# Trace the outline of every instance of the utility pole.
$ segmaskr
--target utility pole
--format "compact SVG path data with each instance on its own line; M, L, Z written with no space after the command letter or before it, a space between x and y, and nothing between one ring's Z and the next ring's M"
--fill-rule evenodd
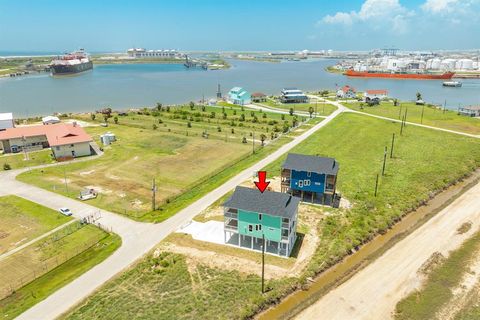
M265 293L264 286L264 279L265 261L265 237L263 233L262 235L262 294Z
M444 104L443 112L445 115L446 109L446 102L447 104L446 100L446 98Z
M385 146L384 153L383 167L382 170L382 176L386 175L385 174L386 161L387 155L387 146Z
M422 105L421 121L421 124L423 124L424 110L425 105Z
M156 207L156 185L155 178L153 178L152 185L152 211L155 211Z
M391 150L390 154L390 158L393 158L394 145L395 137L395 133L393 133L392 138Z
M255 152L255 132L253 132L252 135L252 154L256 153Z
M68 185L66 174L66 170L65 166L66 168L65 164L63 167L64 171L64 181L67 194L69 194Z
M375 197L377 197L378 185L379 178L379 174L378 173L376 177L375 192Z

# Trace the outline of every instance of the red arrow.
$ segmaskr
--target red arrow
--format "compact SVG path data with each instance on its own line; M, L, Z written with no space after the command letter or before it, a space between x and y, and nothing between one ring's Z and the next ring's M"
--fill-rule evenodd
M266 189L270 183L269 180L267 183L266 178L266 171L259 171L258 174L259 180L258 182L254 182L257 187L262 194Z

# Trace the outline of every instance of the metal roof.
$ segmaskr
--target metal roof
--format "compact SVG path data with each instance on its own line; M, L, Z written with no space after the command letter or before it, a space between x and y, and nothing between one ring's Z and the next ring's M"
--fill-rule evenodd
M0 120L13 120L13 113L0 113Z
M292 218L297 211L298 205L300 201L300 198L292 196L286 193L267 191L262 193L257 189L239 186L235 190L233 194L223 205L227 207L232 208L259 213L267 214L273 216L279 216L288 218Z
M293 170L320 173L335 175L338 173L339 167L339 163L333 158L322 157L310 155L305 155L299 154L289 153L284 163L283 162L282 168Z

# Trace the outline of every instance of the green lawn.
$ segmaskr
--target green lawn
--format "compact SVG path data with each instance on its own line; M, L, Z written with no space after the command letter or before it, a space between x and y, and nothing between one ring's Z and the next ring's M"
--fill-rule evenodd
M265 105L274 108L289 110L292 108L295 112L299 111L304 112L309 112L309 109L312 108L316 111L318 116L327 116L334 112L337 108L333 105L321 102L315 103L316 102L306 103L296 103L286 104L280 103L270 99L265 102L259 103L261 105Z
M278 287L287 288L289 281L285 280L267 282L267 286L278 288L263 296L261 292L261 282L258 276L241 274L234 271L227 271L211 268L201 264L187 263L183 256L166 252L156 258L148 257L133 268L107 284L95 294L70 313L63 319L113 319L117 320L134 318L139 319L239 319L243 318L271 298L279 294Z
M71 220L71 218L63 215L53 210L15 196L5 196L0 198L0 255L19 246Z
M437 319L436 313L450 301L453 297L452 290L458 287L462 279L469 270L469 263L476 258L477 253L480 248L480 233L477 233L475 236L469 239L458 249L452 252L448 258L439 266L438 266L431 271L425 284L420 290L412 293L398 303L396 307L395 319L402 320L407 320ZM462 307L454 319L477 319L480 314L480 309L477 304L468 304ZM476 293L478 296L478 288Z
M427 199L436 191L442 190L445 186L470 173L480 165L480 140L408 125L403 136L399 135L400 124L355 114L343 114L338 118L297 147L292 152L308 154L317 154L336 158L340 164L338 180L338 191L353 204L353 208L346 212L339 212L328 217L320 223L319 232L322 235L320 245L309 267L308 275L318 273L320 266L324 268L336 262L350 250L370 239L377 233L385 231L401 216ZM393 159L387 158L385 177L380 177L378 197L374 196L376 175L381 174L384 146L390 148L392 133L397 133ZM265 169L273 176L279 175L281 163L285 160L285 155Z
M12 319L47 297L54 292L70 282L107 258L121 245L121 241L120 237L114 234L104 233L103 238L94 246L79 254L32 282L23 287L8 297L0 301L0 316L4 319Z
M16 169L46 164L53 163L54 161L51 156L51 152L50 148L45 150L37 151L28 153L28 158L26 159L24 153L4 155L0 156L0 170L4 170L4 164L10 165L11 169Z
M367 107L365 103L363 109L360 108L360 102L356 102L354 103L346 103L345 106L355 110L365 112L371 114L387 117L400 120L407 111L407 121L457 131L480 135L480 119L458 115L456 111L448 110L444 111L433 106L418 106L410 102L404 102L400 103L400 106L394 106L392 102L381 102L380 106ZM423 111L423 121L422 118L422 109Z

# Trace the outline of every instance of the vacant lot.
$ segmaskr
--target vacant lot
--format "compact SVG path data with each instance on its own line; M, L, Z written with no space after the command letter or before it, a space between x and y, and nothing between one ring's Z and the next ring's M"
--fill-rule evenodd
M325 267L335 262L352 249L371 239L374 235L385 230L404 214L430 198L437 191L471 172L480 165L480 140L411 126L407 126L403 136L399 135L400 124L354 114L342 114L340 117L297 147L292 152L308 154L317 154L336 158L340 164L338 180L338 191L353 204L352 209L329 216L319 223L320 245L312 261L309 272L313 274L319 271L319 266ZM282 157L266 169L272 176L280 174L280 166L286 157ZM397 133L393 159L389 158L392 133ZM381 176L385 145L388 149L385 176ZM378 196L374 196L376 175L380 174Z
M133 317L139 319L239 319L271 295L279 293L274 290L262 298L261 289L261 281L258 276L242 274L234 271L228 271L212 268L188 260L182 255L165 252L156 257L151 256L142 261L133 269L107 284L104 288L65 318L70 319L129 319ZM279 287L280 281L267 282L267 286ZM286 284L284 279L282 286Z
M258 294L259 282L258 276L231 271L226 268L218 269L187 254L188 258L182 255L165 253L161 258L147 258L117 279L108 283L66 318L75 319L127 318L133 314L138 317L147 319L175 317L180 319L199 318L240 318L255 313L262 305L271 303L287 291L305 282L306 278L320 272L338 261L353 249L387 228L398 218L439 190L470 172L480 164L480 144L477 140L421 128L407 127L404 135L397 140L393 159L388 159L386 176L381 177L378 197L374 197L375 180L377 173L381 173L384 146L390 144L391 133L399 131L399 124L355 114L344 114L296 148L294 152L335 156L340 163L339 190L353 204L351 209L330 209L329 214L318 222L304 223L300 225L301 232L308 232L308 228L317 228L319 243L305 271L297 278L284 278L267 282L273 290L263 297ZM218 250L223 254L254 260L259 257L234 253L190 240L184 237L175 241L198 250L213 251ZM270 178L279 172L284 157L267 168ZM215 219L215 215L208 217L206 212L200 219Z
M105 237L105 232L98 228L91 225L83 226L78 223L69 225L47 237L38 241L11 255L0 260L0 297L3 298L6 292L18 289L38 277L91 247Z
M62 215L55 211L15 196L5 196L0 198L0 255L19 246L43 234L44 233L69 221L71 218Z
M98 198L90 201L94 205L109 210L135 217L140 217L151 209L151 188L153 179L156 179L158 204L165 202L170 198L178 195L202 180L231 163L245 156L251 150L251 146L240 143L230 143L223 141L163 133L150 129L143 129L122 125L113 125L108 129L116 134L118 141L105 148L105 155L96 160L30 171L19 176L20 180L73 197L77 197L83 188L92 188L99 192ZM102 133L107 131L103 127L87 128L89 133L96 138Z
M4 319L13 319L26 310L84 273L111 255L121 244L121 239L116 235L103 232L103 237L96 243L84 251L74 256L54 269L19 289L4 299L0 300L0 316Z
M407 115L407 121L457 131L480 135L480 119L458 115L456 111L439 109L438 107L429 105L423 106L418 106L410 102L401 102L399 106L394 106L393 102L382 102L381 105L370 107L365 104L362 109L359 102L354 103L346 104L345 105L355 110L395 119L401 119L406 111ZM422 111L423 113L423 121L422 118Z

